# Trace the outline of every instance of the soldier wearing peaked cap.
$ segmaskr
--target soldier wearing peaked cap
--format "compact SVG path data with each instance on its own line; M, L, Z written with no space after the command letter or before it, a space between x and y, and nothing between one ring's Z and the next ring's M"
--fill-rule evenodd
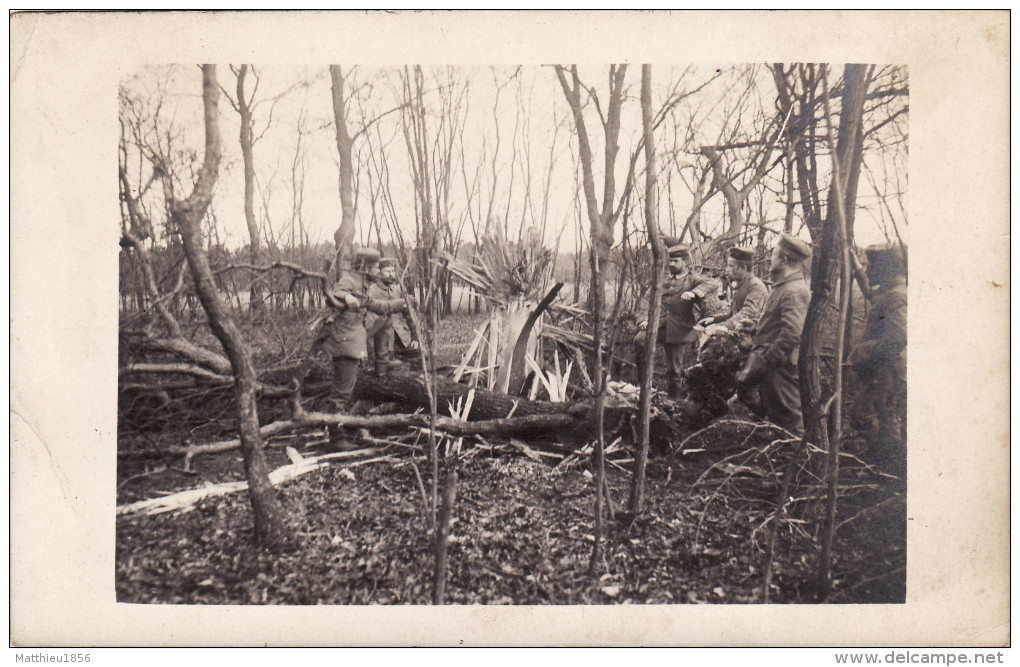
M772 290L767 298L755 330L752 353L737 377L738 394L746 398L755 388L760 392L762 407L770 421L799 436L804 428L800 397L798 367L799 347L810 299L810 291L807 280L810 269L811 250L809 245L787 234L783 234L772 253L770 270L773 280Z
M401 309L386 315L370 313L366 321L369 347L374 360L376 376L383 376L397 369L402 365L400 361L394 359L394 348L397 338L408 349L414 349L416 345ZM404 290L397 276L397 263L395 259L387 257L379 261L379 275L369 288L369 294L372 303L388 303L396 301L404 303Z
M720 309L717 294L720 286L715 280L690 269L690 253L688 247L680 244L675 244L668 247L670 276L664 285L662 297L662 321L657 333L658 339L662 345L667 364L668 391L672 397L679 398L679 379L696 354L697 333L692 329L703 312L714 312ZM640 331L634 339L635 355L640 375L643 371L647 320L643 320L639 325Z
M879 245L866 247L868 281L873 289L861 339L852 349L848 362L858 379L858 394L849 411L853 425L868 443L869 455L873 461L886 466L895 474L905 473L905 452L901 427L905 425L906 409L907 299L906 272L906 249L899 245Z
M359 248L354 253L351 263L351 269L343 271L339 281L329 290L334 300L334 311L325 321L313 346L313 352L322 349L333 358L333 388L331 397L337 412L344 412L348 409L356 382L360 363L367 355L367 335L365 321L369 313L385 315L405 309L404 299L391 300L385 299L373 300L369 294L380 258L380 252L373 248ZM330 427L330 442L334 449L344 446L339 428Z
M726 331L735 331L750 330L754 328L762 311L767 295L767 289L763 281L752 272L753 255L751 251L735 246L729 249L725 273L726 278L736 283L729 312L718 316L710 316L699 321L699 325L706 327L713 325L708 331L709 336Z

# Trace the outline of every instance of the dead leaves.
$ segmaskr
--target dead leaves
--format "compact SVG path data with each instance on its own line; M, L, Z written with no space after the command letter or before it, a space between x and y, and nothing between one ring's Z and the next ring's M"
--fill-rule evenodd
M528 443L517 441L512 447L526 456L491 458L479 456L463 463L449 545L448 602L455 604L744 604L756 601L755 588L761 585L761 556L747 547L749 526L735 526L717 502L694 512L688 492L699 471L653 463L650 468L646 510L637 521L612 524L605 540L605 559L595 580L586 574L593 538L592 485L581 469L553 469L527 455ZM251 547L250 508L243 494L206 499L188 514L117 520L116 588L119 601L218 604L428 604L431 595L432 539L420 509L420 498L411 464L406 460L379 462L352 470L334 465L289 482L279 489L299 541L295 549L276 553L259 552ZM778 568L773 600L798 601L797 576L805 567L796 552ZM609 476L614 495L625 498L629 477L614 470ZM852 579L843 567L841 579Z

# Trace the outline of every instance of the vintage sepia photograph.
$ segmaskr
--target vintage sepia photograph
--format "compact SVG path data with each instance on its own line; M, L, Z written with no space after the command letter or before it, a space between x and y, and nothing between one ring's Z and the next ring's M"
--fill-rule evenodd
M1004 12L735 11L225 12L21 12L11 16L11 644L23 646L1001 646L1009 643L1009 14Z
M202 604L617 604L904 602L906 574L906 419L909 78L905 65L808 63L704 66L269 66L244 64L146 66L123 78L119 94L120 284L116 593L119 601Z

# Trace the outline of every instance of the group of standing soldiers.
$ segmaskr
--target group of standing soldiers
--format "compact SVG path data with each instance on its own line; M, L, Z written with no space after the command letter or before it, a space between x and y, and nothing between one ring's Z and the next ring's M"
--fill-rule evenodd
M383 257L373 248L360 248L354 252L350 270L343 271L339 280L331 289L334 305L331 314L322 323L309 355L309 361L320 349L332 357L333 379L331 396L336 412L345 412L349 410L360 367L371 351L375 375L383 377L397 369L403 364L394 358L395 342L398 338L405 347L412 349L418 345L411 335L403 315L413 303L405 294L396 272L396 259ZM335 450L348 446L339 428L329 427L330 443ZM307 371L306 365L299 374L299 383Z
M798 363L800 342L811 297L810 286L811 246L790 235L782 234L770 257L771 291L752 271L753 253L737 246L729 249L724 278L734 286L729 309L720 313L719 282L692 269L689 249L681 244L669 247L669 274L662 296L663 316L658 335L666 361L667 390L675 398L680 397L680 378L697 357L699 332L710 337L729 331L746 331L752 334L752 351L737 376L737 399L763 413L768 420L799 436L805 431L800 397ZM905 410L906 348L906 261L902 246L870 246L865 250L871 303L862 336L846 360L858 380L858 397L849 411L853 424L868 444L872 458L902 471L902 428ZM647 322L641 322L634 342L639 375L643 369Z

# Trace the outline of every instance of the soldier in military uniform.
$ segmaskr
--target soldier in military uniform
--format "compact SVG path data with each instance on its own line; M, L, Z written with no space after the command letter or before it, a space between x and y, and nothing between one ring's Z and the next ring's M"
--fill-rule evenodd
M768 291L763 281L752 272L753 254L748 250L734 246L729 249L725 273L726 279L736 283L729 312L716 316L708 316L699 321L700 326L709 327L706 332L709 335L717 335L727 331L748 331L753 330L758 321L766 300Z
M871 459L900 473L906 469L901 426L905 426L907 319L907 298L905 250L897 245L869 246L865 251L867 262L867 275L872 294L861 340L853 348L848 361L858 380L858 394L850 410L852 423L867 442Z
M760 394L762 407L768 420L797 435L802 435L804 428L800 397L798 367L799 347L810 299L810 290L807 280L809 273L811 250L807 244L788 234L783 234L773 251L770 270L773 281L772 290L766 300L753 337L753 349L741 371L737 375L738 395L744 398L756 388Z
M370 312L366 322L369 343L374 361L376 375L381 377L401 367L401 363L394 359L394 347L397 336L405 347L410 348L415 344L402 311L396 311L386 315L378 315ZM379 274L370 287L368 293L372 303L390 302L399 301L405 304L403 288L397 276L395 258L382 258L379 263Z
M360 363L367 355L367 336L365 321L369 313L387 315L405 308L404 300L372 300L369 291L381 254L373 248L360 248L355 252L350 270L345 270L330 291L339 306L334 306L334 312L326 319L312 348L313 352L321 349L329 354L333 361L333 385L331 398L338 413L348 409L356 382ZM335 447L344 445L339 428L331 427L329 431L331 444Z
M720 307L717 294L720 286L717 281L690 269L690 253L688 247L678 244L668 248L670 275L664 286L662 297L662 320L657 335L665 354L667 369L668 391L673 398L679 398L679 380L685 369L696 357L697 334L693 329L701 313L717 311ZM644 354L648 323L646 319L639 324L640 331L634 338L635 356L640 374L644 366Z

